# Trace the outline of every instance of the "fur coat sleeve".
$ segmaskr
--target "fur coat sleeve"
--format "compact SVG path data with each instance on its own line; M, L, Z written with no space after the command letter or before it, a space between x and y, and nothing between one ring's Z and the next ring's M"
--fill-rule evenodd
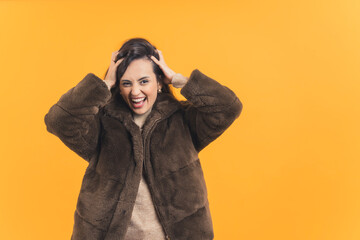
M62 95L58 102L53 105L45 116L44 120L48 131L60 138L63 143L85 160L89 162L94 153L96 153L100 131L99 108L105 105L111 97L111 93L105 83L100 78L89 72L77 85Z
M213 79L204 74L197 69L195 69L191 74L188 81L181 90L181 93L188 101L182 102L185 108L184 113L185 119L190 129L194 145L197 151L200 151L224 132L240 114L242 110L242 103L232 90L222 85Z

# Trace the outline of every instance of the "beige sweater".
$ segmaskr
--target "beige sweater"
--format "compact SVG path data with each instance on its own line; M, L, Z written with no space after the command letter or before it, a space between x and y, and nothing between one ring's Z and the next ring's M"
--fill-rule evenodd
M142 175L137 196L135 201L135 205L133 210L131 219L125 238L127 240L165 240L165 235L163 231L162 227L159 221L151 196L148 186L145 180L143 175ZM142 115L135 114L133 115L134 121L141 129L151 109Z
M143 175L142 175L137 196L135 201L135 205L132 214L131 220L125 236L125 240L165 240L165 234L163 229L159 221L151 196L148 186L145 179ZM147 117L151 111L151 107L146 113L140 115L133 113L133 120L141 129ZM180 74L176 74L176 76L172 79L172 83L174 87L183 87L186 83L188 79Z

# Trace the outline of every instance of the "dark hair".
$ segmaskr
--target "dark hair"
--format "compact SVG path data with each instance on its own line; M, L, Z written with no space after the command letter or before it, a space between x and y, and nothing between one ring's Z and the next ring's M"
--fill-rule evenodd
M169 85L164 83L165 76L163 72L159 66L150 58L151 55L155 57L160 61L160 58L155 46L145 39L143 38L133 38L126 40L120 49L118 54L115 59L115 63L118 59L124 58L117 68L116 77L116 81L110 90L113 97L119 97L120 93L119 85L120 83L120 78L121 78L132 61L138 59L149 59L151 62L153 67L153 71L156 76L157 81L161 83L162 86L161 91L165 93L169 93L174 96L172 91ZM104 80L105 78L110 68L108 68L104 76Z

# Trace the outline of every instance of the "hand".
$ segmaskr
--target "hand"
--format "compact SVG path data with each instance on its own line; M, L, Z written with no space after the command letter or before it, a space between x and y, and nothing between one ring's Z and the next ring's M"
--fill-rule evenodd
M104 80L107 85L108 85L109 89L115 84L116 80L116 72L117 68L121 62L122 62L123 58L120 59L115 62L114 61L116 58L119 52L120 51L116 51L112 53L110 67L109 65L109 69Z
M164 60L164 58L161 51L159 50L156 51L159 53L160 60L157 60L156 57L152 56L149 57L160 67L163 72L165 76L164 83L167 84L171 84L172 79L173 77L176 73L168 67Z

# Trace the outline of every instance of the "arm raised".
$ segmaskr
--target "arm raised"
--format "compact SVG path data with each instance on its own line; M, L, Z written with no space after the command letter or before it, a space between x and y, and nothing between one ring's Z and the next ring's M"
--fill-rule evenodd
M62 142L81 157L89 162L94 153L96 153L100 132L99 109L106 104L111 97L111 93L106 83L101 79L92 73L88 73L77 85L69 90L61 96L57 103L54 104L44 118L47 129L47 131L59 137Z
M204 74L197 69L195 69L191 74L187 82L180 91L187 100L188 101L182 102L185 108L185 119L190 129L194 144L197 150L200 151L224 132L234 121L241 113L243 106L241 102L234 92L227 87L222 85L213 79Z

